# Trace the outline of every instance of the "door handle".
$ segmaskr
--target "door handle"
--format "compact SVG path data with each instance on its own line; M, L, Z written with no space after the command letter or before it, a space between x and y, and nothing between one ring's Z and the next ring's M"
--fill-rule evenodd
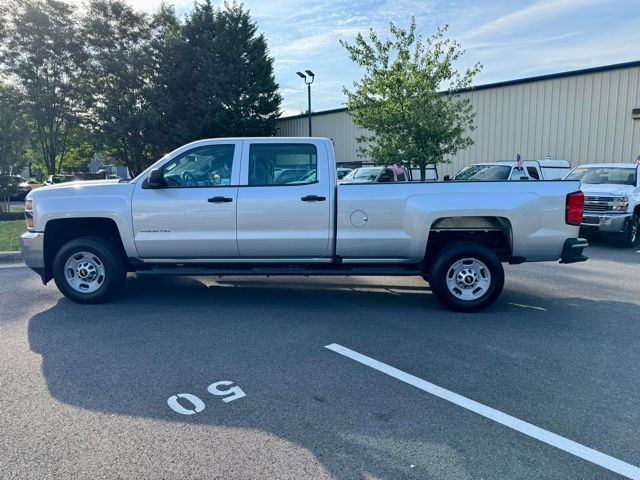
M228 203L233 201L233 199L229 197L217 196L216 197L212 197L207 200L210 203Z
M301 198L301 200L306 202L319 201L325 201L326 199L326 197L322 196L312 195L308 195L306 196Z

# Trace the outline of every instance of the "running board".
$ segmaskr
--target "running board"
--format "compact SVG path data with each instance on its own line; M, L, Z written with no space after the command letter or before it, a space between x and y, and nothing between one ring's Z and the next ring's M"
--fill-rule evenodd
M267 267L263 266L253 267L231 266L226 267L218 265L196 267L190 266L157 266L144 269L136 269L137 275L171 275L194 276L292 276L300 275L305 276L417 276L424 275L417 265L412 265L405 267L391 266L387 267L381 266L369 267L340 264L323 267L317 265L308 267L302 266L279 266Z

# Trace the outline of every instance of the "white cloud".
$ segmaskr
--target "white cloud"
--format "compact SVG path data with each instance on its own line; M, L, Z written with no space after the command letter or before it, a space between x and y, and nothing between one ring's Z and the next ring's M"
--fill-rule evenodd
M541 0L533 3L523 8L509 13L488 22L474 29L467 34L467 38L479 35L484 35L497 32L512 31L528 26L552 17L603 2L603 0Z

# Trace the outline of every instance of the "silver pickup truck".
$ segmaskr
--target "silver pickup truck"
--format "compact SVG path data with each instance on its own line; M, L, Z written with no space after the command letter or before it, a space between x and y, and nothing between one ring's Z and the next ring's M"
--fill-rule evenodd
M434 296L451 309L472 312L493 303L504 287L503 262L554 261L568 263L586 260L582 252L588 243L577 237L583 212L583 198L578 181L402 183L338 184L332 141L319 138L242 138L203 140L191 143L171 152L131 181L104 181L80 182L48 187L31 192L26 199L27 232L20 239L25 263L40 275L45 284L53 278L63 295L78 303L98 303L110 299L124 284L127 272L148 275L412 275L427 278ZM284 170L305 170L293 180L282 180Z

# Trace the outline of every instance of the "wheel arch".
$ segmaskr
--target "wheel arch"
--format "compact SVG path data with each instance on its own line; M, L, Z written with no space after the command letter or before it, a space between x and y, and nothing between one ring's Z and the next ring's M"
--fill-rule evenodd
M427 272L440 251L444 248L454 243L469 242L480 244L492 250L502 262L513 261L512 253L513 241L511 222L506 217L492 216L458 216L454 217L442 217L435 220L430 227L423 265L423 270Z
M44 265L43 280L45 284L53 278L53 260L56 254L62 246L71 240L85 236L90 236L99 237L107 240L116 246L117 250L126 258L125 248L116 222L112 218L96 217L81 217L79 218L73 218L53 219L48 221L45 226L44 244L43 248L44 258Z

